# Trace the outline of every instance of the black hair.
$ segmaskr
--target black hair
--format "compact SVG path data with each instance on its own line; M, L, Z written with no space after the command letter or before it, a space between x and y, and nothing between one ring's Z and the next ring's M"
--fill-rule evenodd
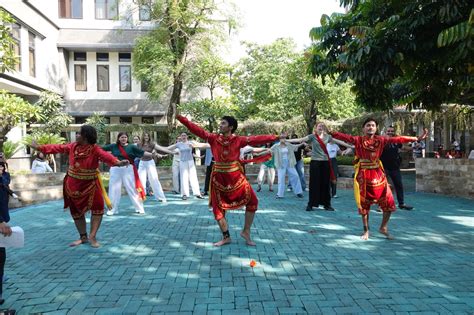
M369 122L374 122L377 127L378 125L378 123L374 118L370 117L368 118L363 122L362 127L366 127L364 126Z
M117 144L118 144L119 146L120 142L119 138L124 135L126 135L128 139L128 135L127 132L119 132L117 136L116 143Z
M232 116L224 116L220 119L227 121L229 125L233 127L232 129L232 133L233 133L237 130L238 126L238 123L236 119Z
M89 144L96 144L97 142L97 132L95 128L93 126L89 125L83 125L82 127L81 125L80 133L81 137L85 139L88 143Z
M42 154L44 158L46 157L44 153L40 151L38 153L37 151L36 158L41 159L40 156Z

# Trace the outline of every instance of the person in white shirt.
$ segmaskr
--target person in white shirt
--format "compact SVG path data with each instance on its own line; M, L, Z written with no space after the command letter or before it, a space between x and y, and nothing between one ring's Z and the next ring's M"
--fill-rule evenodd
M44 153L40 152L36 155L36 157L34 161L33 161L31 169L32 173L37 174L52 172L53 172L52 168L49 166L49 162L45 159L45 157Z
M176 194L180 194L180 176L179 167L180 159L179 150L175 148L172 163L172 178L173 192ZM176 143L180 142L181 136L177 136Z
M331 162L331 166L333 170L334 175L337 181L338 175L338 163L336 158L338 154L341 154L341 150L339 146L331 140L326 146ZM337 198L337 182L333 182L331 182L331 197L333 198Z
M283 132L280 136L280 142L272 146L271 150L274 158L274 163L278 173L278 190L276 198L279 199L284 197L285 187L286 173L288 173L289 181L291 185L293 191L297 197L302 198L303 196L301 184L298 174L295 168L296 164L296 160L294 152L298 150L298 146L294 145L290 143L286 142L287 134Z

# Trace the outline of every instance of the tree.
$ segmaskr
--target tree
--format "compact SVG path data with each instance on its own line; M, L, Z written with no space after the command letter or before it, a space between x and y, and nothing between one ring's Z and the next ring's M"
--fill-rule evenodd
M12 129L21 123L25 123L40 119L41 115L38 107L34 106L23 99L19 97L4 90L0 90L0 151L2 151L4 142L6 141L6 134Z
M151 19L156 22L156 27L150 34L138 39L134 51L133 69L135 77L140 80L148 83L149 89L149 97L154 100L159 100L167 91L171 90L167 115L167 121L170 129L174 128L176 110L181 102L181 97L186 76L189 71L189 61L211 51L211 47L222 37L226 26L233 27L234 23L232 17L224 12L215 0L156 0L151 6ZM140 4L151 4L146 0L138 0Z
M15 70L15 66L19 60L15 53L13 48L15 43L11 35L11 24L16 21L2 8L0 8L0 73L2 73Z
M229 76L232 72L232 67L218 56L214 54L208 54L196 60L192 68L189 79L188 87L189 91L196 90L200 93L204 87L209 93L210 100L214 100L216 90L220 89L225 92L228 92L230 87L230 80Z
M447 0L438 1L424 0L413 1L409 0L395 1L369 0L365 1L344 0L340 2L349 8L347 14L322 15L321 26L313 28L310 33L313 39L311 71L322 78L337 78L337 83L352 79L357 101L370 110L382 110L391 109L394 104L407 104L412 108L421 108L437 110L444 103L474 104L472 67L470 65L474 59L474 33L473 29L474 15L468 0L453 1Z
M50 91L41 92L38 100L35 104L39 109L41 114L41 118L36 123L42 124L41 129L34 132L49 134L60 134L64 128L68 126L73 120L73 117L63 111L64 107L64 101L62 97L58 94Z
M284 120L292 117L292 113L289 112L284 101L284 95L286 91L286 73L288 65L296 58L297 54L295 51L296 45L292 39L281 39L277 40L270 44L266 45L259 45L255 43L246 43L248 56L241 59L236 65L233 73L231 82L232 94L239 109L240 119L244 120L252 117L256 117L268 120Z
M96 129L97 133L97 143L103 144L106 143L106 136L107 132L106 130L107 126L107 122L106 118L102 115L96 112L94 112L92 116L88 117L86 120L86 124L92 126Z
M193 117L193 121L194 121L200 124L206 124L208 131L213 132L217 129L218 125L219 119L225 115L232 115L236 113L237 108L231 102L230 98L222 97L217 97L213 99L205 99L184 103L182 105L182 112Z

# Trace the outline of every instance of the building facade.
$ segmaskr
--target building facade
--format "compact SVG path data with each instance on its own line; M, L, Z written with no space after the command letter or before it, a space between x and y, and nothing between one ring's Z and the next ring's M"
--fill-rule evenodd
M14 17L16 22L12 27L12 35L16 43L15 48L20 60L16 71L0 74L0 88L19 95L32 102L37 101L40 91L49 90L62 94L66 104L65 111L74 117L76 125L82 124L92 113L97 112L105 116L111 124L147 124L166 127L166 102L152 102L147 99L147 86L133 79L132 72L132 50L136 39L150 31L152 27L149 7L139 6L132 0L0 0L0 6ZM10 140L19 141L26 131L16 127L8 136ZM74 139L71 134L67 138Z

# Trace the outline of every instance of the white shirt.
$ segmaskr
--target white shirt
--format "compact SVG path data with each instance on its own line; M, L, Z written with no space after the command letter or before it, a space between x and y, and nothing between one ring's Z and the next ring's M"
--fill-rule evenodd
M327 143L327 145L326 145L329 156L329 158L336 158L337 154L340 149L338 145L334 143Z
M188 142L180 142L176 144L176 146L179 151L180 157L180 161L184 162L193 160L192 149L192 145Z
M240 149L240 159L243 160L245 156L245 154L252 151L253 149L253 147L248 145Z
M281 156L282 160L288 160L288 147L280 147L281 152Z
M37 159L35 159L32 164L32 165L31 169L32 173L37 174L50 172L54 172L53 171L49 165L50 164L46 161L44 161Z

